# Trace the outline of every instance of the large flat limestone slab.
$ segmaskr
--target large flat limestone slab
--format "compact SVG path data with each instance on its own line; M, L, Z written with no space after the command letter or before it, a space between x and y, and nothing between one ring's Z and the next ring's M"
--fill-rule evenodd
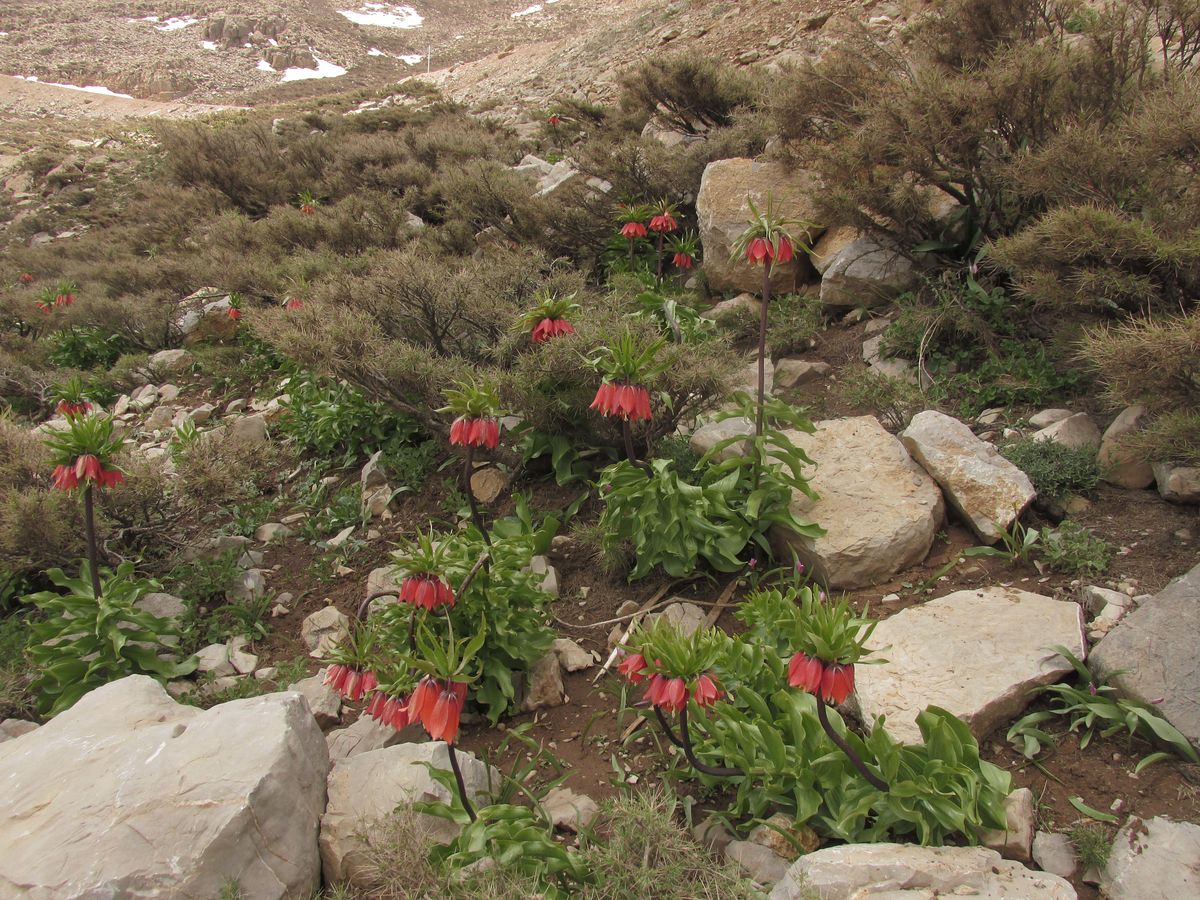
M1156 702L1158 711L1195 745L1200 746L1200 632L1200 568L1199 564L1124 618L1096 647L1091 660L1095 671L1124 694L1142 702Z
M856 690L851 699L866 723L883 714L887 717L887 730L899 741L917 744L921 739L915 720L920 711L931 705L942 707L964 720L978 738L1013 718L1029 703L1031 688L1056 681L1073 670L1051 647L1061 644L1082 659L1083 652L1079 605L1012 588L992 587L979 590L959 591L901 612L878 624L870 643L888 663L856 667Z

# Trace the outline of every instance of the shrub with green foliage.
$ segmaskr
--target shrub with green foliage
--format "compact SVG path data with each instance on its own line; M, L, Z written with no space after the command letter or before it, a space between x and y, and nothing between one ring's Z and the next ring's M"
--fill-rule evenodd
M1021 438L1000 446L1001 454L1028 475L1038 495L1051 501L1060 501L1072 494L1086 494L1094 489L1100 478L1095 452L1089 449L1068 447L1053 441L1035 440L1031 438Z

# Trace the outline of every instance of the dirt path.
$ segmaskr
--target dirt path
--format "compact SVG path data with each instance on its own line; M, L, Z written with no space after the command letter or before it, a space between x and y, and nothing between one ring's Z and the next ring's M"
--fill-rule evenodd
M91 118L114 119L156 117L171 118L193 118L236 107L191 103L181 100L165 102L120 97L29 81L6 75L0 75L0 117L26 117Z

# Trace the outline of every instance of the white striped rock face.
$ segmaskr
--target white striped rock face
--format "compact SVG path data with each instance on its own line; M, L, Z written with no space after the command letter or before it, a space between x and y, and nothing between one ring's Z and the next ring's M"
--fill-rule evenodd
M880 623L868 644L889 662L879 665L861 665L856 668L856 690L852 698L865 722L885 714L887 731L898 741L915 744L922 739L914 719L928 705L940 706L964 720L978 739L1018 715L1031 699L1031 688L1056 681L1072 670L1070 664L1050 648L1061 644L1082 659L1083 652L1079 605L1011 588L992 587L978 590L959 591L903 611Z
M233 879L248 898L308 897L321 884L317 835L325 798L328 757L324 738L300 694L280 693L223 704L206 711L175 703L157 682L145 676L132 676L97 689L41 728L0 746L0 896L32 898L166 897L213 898Z

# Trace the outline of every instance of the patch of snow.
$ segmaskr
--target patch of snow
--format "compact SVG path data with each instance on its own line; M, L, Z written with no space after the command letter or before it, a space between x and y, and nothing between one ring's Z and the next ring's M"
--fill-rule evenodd
M200 42L200 48L210 51L218 51L218 45L214 42L205 40Z
M337 77L345 75L348 70L329 61L322 60L314 55L317 65L316 69L307 69L292 67L285 70L281 82L287 82L314 79Z
M388 54L376 48L370 48L367 55L374 57L383 56L387 56Z
M274 47L278 47L279 45L278 41L272 38L268 38L268 42L270 46Z
M339 14L355 24L387 28L410 29L421 27L424 18L413 7L379 2L364 2L357 10L338 10Z
M517 18L535 14L542 11L544 8L542 4L533 4L525 9L511 14L510 18Z
M256 67L258 71L269 73L273 73L277 71L270 63L265 60L259 60Z
M0 31L0 39L5 38L10 34L7 32Z
M45 82L41 82L37 76L18 76L15 77L29 82L40 83L48 86L84 92L125 99L134 99L131 95L114 92L106 87L97 85L81 86L61 83Z
M170 17L161 24L155 25L156 30L166 32L180 30L194 25L199 24L199 19L191 16L184 17Z
M409 65L415 65L419 63L423 60L423 56L419 54L410 54L406 55L401 55L396 58Z

